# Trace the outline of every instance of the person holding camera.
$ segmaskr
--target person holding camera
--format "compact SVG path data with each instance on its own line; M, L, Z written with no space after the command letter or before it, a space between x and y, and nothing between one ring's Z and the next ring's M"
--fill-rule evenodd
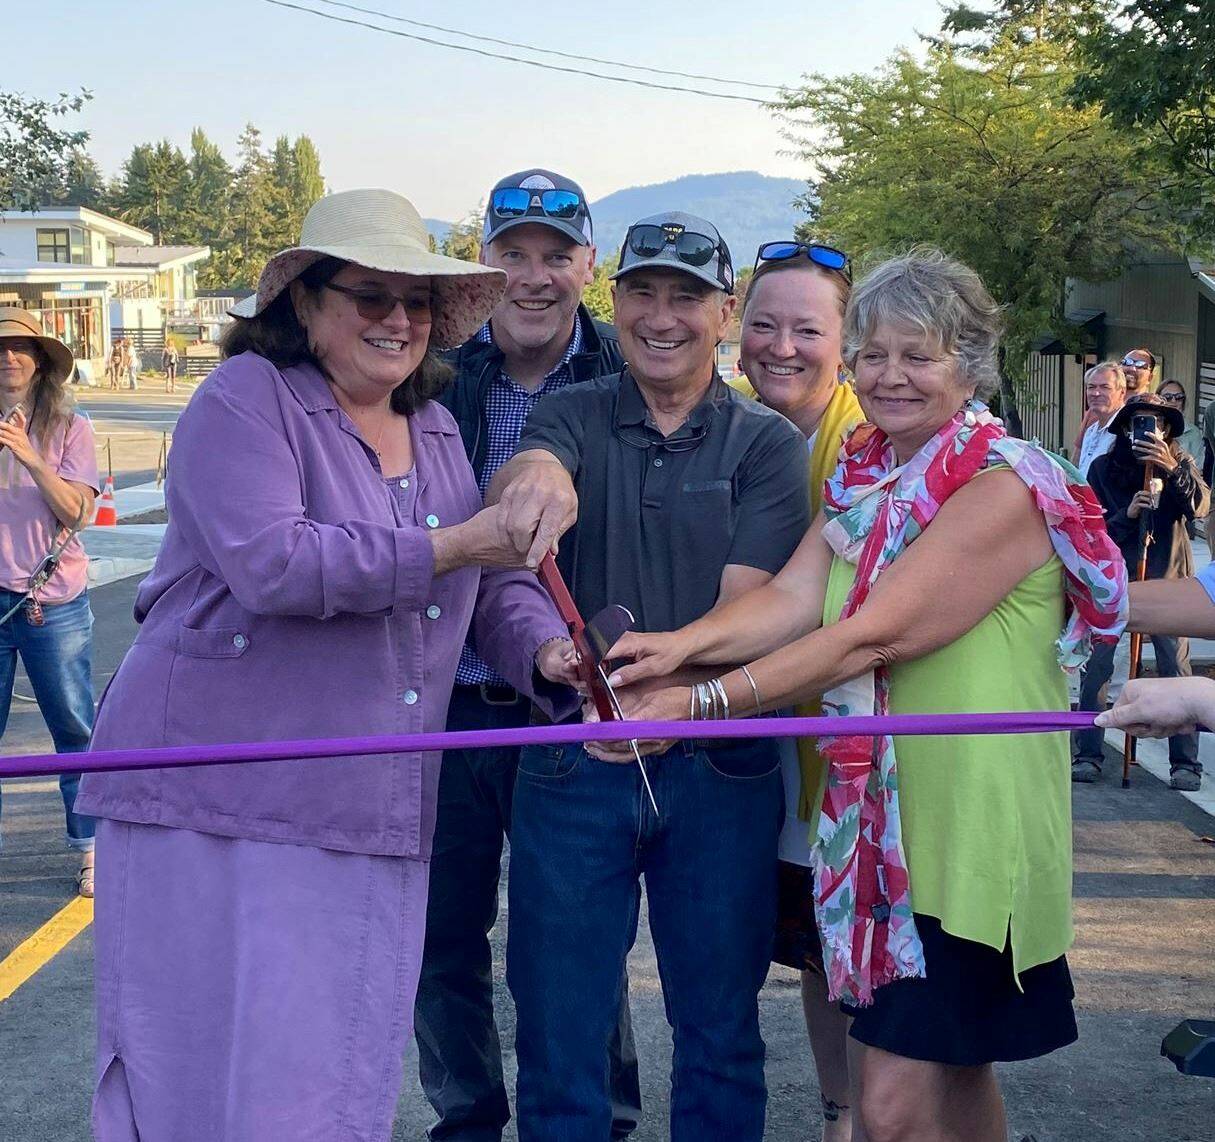
M1208 512L1210 495L1193 458L1176 443L1186 426L1181 411L1154 395L1139 394L1129 399L1107 427L1115 437L1111 450L1095 459L1088 472L1089 482L1106 511L1106 526L1135 578L1179 579L1195 573L1187 526ZM1183 790L1197 790L1201 779L1197 734L1180 732L1169 738L1171 787ZM1086 710L1104 710L1101 694L1113 671L1114 645L1096 646L1082 677L1079 708ZM1100 727L1074 733L1072 781L1093 782L1101 778L1104 732ZM1152 634L1159 677L1187 677L1191 675L1187 638ZM1145 574L1137 575L1146 544Z

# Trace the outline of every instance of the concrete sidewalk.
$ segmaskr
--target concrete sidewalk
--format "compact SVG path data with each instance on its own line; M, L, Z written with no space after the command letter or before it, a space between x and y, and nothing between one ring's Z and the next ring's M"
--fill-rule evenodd
M115 501L119 523L115 526L89 527L82 532L81 539L89 560L89 589L131 576L144 574L153 566L167 525L163 523L123 524L123 520L143 517L150 513L163 511L165 504L165 485L152 482L115 490Z

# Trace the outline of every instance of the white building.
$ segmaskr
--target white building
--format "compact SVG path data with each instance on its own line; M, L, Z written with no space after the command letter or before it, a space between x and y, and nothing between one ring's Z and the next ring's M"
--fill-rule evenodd
M79 359L91 362L94 376L100 376L113 339L130 336L143 350L160 350L168 328L180 326L187 337L209 340L230 299L195 298L195 270L211 254L207 246L155 246L151 233L83 207L50 207L32 211L0 211L0 305L17 305L38 313L48 330L68 344Z

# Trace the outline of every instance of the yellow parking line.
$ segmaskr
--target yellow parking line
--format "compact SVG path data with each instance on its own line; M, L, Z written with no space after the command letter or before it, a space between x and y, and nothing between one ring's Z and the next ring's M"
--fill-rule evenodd
M92 922L94 907L93 899L76 897L32 935L15 948L13 952L0 963L0 1002L4 1001L66 946Z

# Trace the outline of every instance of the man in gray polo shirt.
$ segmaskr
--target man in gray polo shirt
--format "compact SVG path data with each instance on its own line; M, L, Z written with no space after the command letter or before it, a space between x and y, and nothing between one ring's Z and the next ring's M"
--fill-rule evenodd
M517 1009L519 1140L604 1141L612 1125L607 1058L645 879L650 923L674 1037L671 1137L678 1142L761 1140L766 1098L756 998L767 972L775 909L776 847L782 812L782 788L774 742L681 744L646 761L661 816L651 809L637 765L599 760L579 746L523 750L515 792L509 901L508 978ZM627 366L620 374L565 388L536 405L521 436L519 450L492 487L520 526L546 524L548 541L569 517L576 494L578 521L560 543L559 564L584 617L613 602L629 607L644 631L675 630L723 601L767 581L787 560L809 526L807 453L799 432L781 416L732 392L715 372L715 350L734 312L730 255L714 226L689 214L673 213L643 220L630 228L615 281L615 321Z

